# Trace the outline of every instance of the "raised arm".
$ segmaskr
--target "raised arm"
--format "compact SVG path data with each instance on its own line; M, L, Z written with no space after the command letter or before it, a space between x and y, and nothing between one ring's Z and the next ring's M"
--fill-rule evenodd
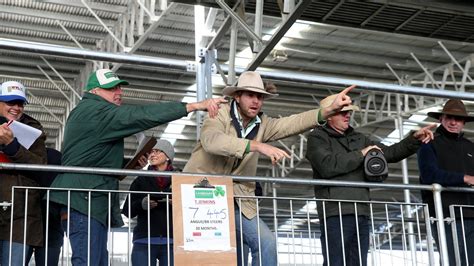
M352 85L352 86L345 88L342 92L338 93L332 104L328 107L324 108L321 109L321 113L322 117L324 120L333 114L336 113L341 110L344 106L348 106L352 103L351 98L347 95L352 89L356 87L356 85Z

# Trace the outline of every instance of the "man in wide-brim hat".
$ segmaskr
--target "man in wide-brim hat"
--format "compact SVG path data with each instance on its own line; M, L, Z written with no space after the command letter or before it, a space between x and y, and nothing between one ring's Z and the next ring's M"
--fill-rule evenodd
M474 121L474 116L470 116L467 112L465 106L461 100L455 99L451 99L446 102L441 112L429 112L428 116L439 120L441 124L436 130L434 141L421 147L418 152L418 161L420 173L420 183L425 184L431 184L435 183L445 186L459 186L466 187L474 185L474 144L469 140L465 138L462 132L466 122ZM474 221L474 208L462 208L464 228L461 227L460 214L460 208L456 206L455 210L456 218L457 236L460 254L460 264L456 264L454 248L454 244L451 227L453 223L446 223L446 238L448 250L449 265L467 265L466 256L464 251L467 250L467 255L470 265L474 262ZM443 192L442 202L444 216L450 216L449 205L470 205L474 204L474 193ZM428 203L431 215L435 214L432 192L422 191L423 201ZM436 242L438 242L437 226L434 226L433 231ZM466 246L464 243L465 238Z
M449 116L455 118L457 118L457 120L462 120L465 122L469 122L474 121L474 116L471 116L467 113L466 108L464 104L461 100L455 99L451 99L446 102L441 112L428 112L428 116L436 119L440 119L442 115Z
M281 118L271 118L260 112L265 100L277 96L276 87L270 84L266 86L257 72L249 71L240 75L237 85L224 88L223 94L233 98L230 104L223 105L215 119L205 119L201 131L201 137L184 169L185 172L251 176L256 176L259 153L271 159L272 164L290 156L283 150L265 143L301 133L314 127L330 115L351 104L350 98L347 94L354 86L347 88L338 94L328 106ZM274 235L262 220L257 217L257 207L255 199L241 198L239 196L255 196L255 182L246 182L234 181L236 227L237 231L237 249L238 265L242 265L242 258L246 256L241 248L241 241L250 247L253 265L277 265L276 241Z

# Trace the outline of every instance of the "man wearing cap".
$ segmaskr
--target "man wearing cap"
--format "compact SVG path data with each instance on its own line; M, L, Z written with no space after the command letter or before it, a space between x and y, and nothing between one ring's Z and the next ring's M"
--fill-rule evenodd
M40 191L31 189L28 192L27 217L25 225L25 190L19 189L15 189L14 193L13 220L13 225L12 238L13 236L11 263L9 263L10 237L11 206L5 209L0 209L0 256L2 259L0 265L26 265L23 261L23 248L28 255L33 246L43 246L42 222L40 205L41 201L40 195ZM35 164L46 164L46 149L45 144L46 136L43 132L28 149L20 143L5 121L17 121L42 131L44 129L38 121L24 113L24 106L27 101L25 88L21 83L14 81L8 81L1 84L0 99L0 117L3 121L0 127L0 156L3 162ZM12 202L12 186L23 186L34 187L38 186L37 179L33 171L0 170L0 202ZM26 239L23 233L26 228Z
M195 173L205 173L231 175L256 176L259 153L267 156L274 164L289 156L285 151L265 143L301 133L314 127L321 121L352 102L347 94L354 86L348 88L339 93L332 103L324 108L312 110L282 118L271 118L260 112L265 99L276 97L276 87L273 85L265 86L258 72L249 71L241 74L237 86L224 87L223 94L234 98L231 103L223 106L219 111L216 119L205 119L201 131L200 139L183 171ZM263 221L257 215L256 199L244 198L239 196L255 197L255 182L234 181L235 209L237 236L237 251L238 265L242 265L244 255L241 246L241 239L251 249L253 265L277 265L276 239L274 235Z
M350 105L329 116L325 125L316 127L308 137L306 158L310 161L313 171L313 178L320 179L356 182L366 181L363 164L365 155L373 148L381 150L389 163L399 161L415 153L421 144L428 142L433 138L433 133L429 130L436 125L427 126L411 134L397 144L389 146L371 140L363 134L357 132L349 125L352 112L360 109L354 105ZM354 207L354 201L370 201L369 188L315 186L315 194L318 201L317 207L320 223L322 252L324 259L324 265L367 265L367 257L369 242L369 233L368 218L370 214L368 204L357 204L357 208ZM321 108L329 106L337 96L331 95L322 100L320 104ZM324 199L335 200L347 200L348 202L327 201ZM341 242L341 227L344 240Z
M120 79L113 71L106 69L99 69L90 75L83 98L75 108L70 113L65 127L62 163L66 166L76 166L110 168L121 168L123 162L124 138L131 135L186 116L189 112L200 110L207 110L212 117L216 114L221 103L226 102L223 98L211 99L194 103L160 103L142 106L122 105L122 90L121 85L128 85L127 81ZM55 191L50 194L51 201L62 205L63 228L69 230L69 236L73 252L72 261L74 265L107 265L107 229L109 224L114 227L123 225L120 213L118 193L110 193L112 206L109 206L109 194L96 192L90 194L86 191L73 191L69 196L67 191ZM57 176L51 187L58 188L66 188L114 190L118 189L118 180L116 176L97 174L64 173ZM87 231L90 219L90 232ZM86 249L90 242L90 250ZM70 209L65 207L69 205Z
M146 176L139 176L133 182L130 187L130 191L145 191L158 192L161 194L131 194L131 199L127 198L124 204L122 213L130 218L137 217L137 224L133 231L132 265L136 266L149 265L155 265L158 258L160 266L173 265L173 229L171 199L167 196L171 191L171 176L157 176L153 178ZM175 152L171 143L167 140L157 139L157 142L151 151L148 155L148 159L149 165L148 170L153 171L174 171L172 164ZM149 244L150 246L150 258L148 251ZM150 234L148 234L148 228L150 228Z
M474 121L474 116L469 116L462 101L455 99L451 99L446 102L441 112L429 112L428 116L439 120L440 124L435 133L435 140L421 147L418 152L418 162L420 173L420 183L425 184L431 184L435 183L448 187L453 186L468 187L474 185L474 144L463 136L463 130L465 123ZM446 240L448 249L449 265L467 265L465 249L467 249L467 254L470 266L474 263L474 208L462 208L464 228L462 228L460 213L460 208L456 206L455 211L456 219L455 221L458 239L458 245L460 253L460 264L456 264L451 223L445 223ZM474 193L450 192L442 192L442 197L443 215L446 217L450 216L449 205L474 205ZM430 214L435 214L432 192L422 191L423 202L428 203ZM437 227L435 225L433 230L435 241L438 241ZM466 242L464 246L464 237Z

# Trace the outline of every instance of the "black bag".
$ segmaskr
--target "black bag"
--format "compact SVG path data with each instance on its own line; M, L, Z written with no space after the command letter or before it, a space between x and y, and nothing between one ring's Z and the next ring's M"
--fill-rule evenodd
M383 154L380 150L374 148L374 149L369 150L364 159L364 164L365 180L369 182L381 182L385 181L388 176L388 165L386 160Z

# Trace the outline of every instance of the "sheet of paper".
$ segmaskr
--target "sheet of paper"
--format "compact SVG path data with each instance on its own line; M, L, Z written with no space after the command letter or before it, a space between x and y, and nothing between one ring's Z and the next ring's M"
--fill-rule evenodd
M17 139L20 144L28 150L31 146L42 133L41 131L37 129L17 121L13 121L9 126L9 127L12 131L14 135Z
M196 188L191 184L183 184L181 188L183 215L184 250L195 251L227 251L231 249L230 241L229 218L228 206L226 192L227 194L226 186L217 186L214 188Z

